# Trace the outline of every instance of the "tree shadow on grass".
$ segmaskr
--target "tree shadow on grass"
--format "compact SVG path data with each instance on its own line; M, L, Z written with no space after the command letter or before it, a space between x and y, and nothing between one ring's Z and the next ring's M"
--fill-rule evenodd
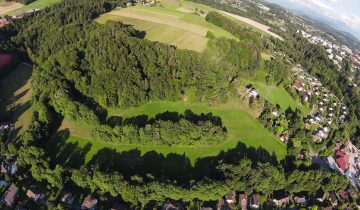
M195 165L191 165L190 159L184 154L169 153L166 156L155 151L150 151L143 154L137 149L122 152L118 152L114 149L106 148L98 151L87 165L87 167L93 167L97 168L101 171L108 172L118 172L128 178L135 175L146 177L150 174L160 180L172 180L186 185L190 184L190 180L200 180L206 177L213 179L222 179L223 175L217 168L220 161L224 163L233 164L238 164L241 159L248 159L252 160L254 164L259 163L269 163L276 166L278 163L275 154L270 155L269 153L262 148L256 149L252 147L248 147L240 141L236 147L225 152L223 151L216 156L200 158L196 160Z
M67 167L75 168L79 168L85 164L85 158L87 154L91 148L91 144L89 143L84 146L80 146L78 142L69 142L67 141L70 136L70 133L68 129L66 129L57 132L49 141L46 146L46 150L47 154L51 159L50 163L54 168L56 164L60 164Z

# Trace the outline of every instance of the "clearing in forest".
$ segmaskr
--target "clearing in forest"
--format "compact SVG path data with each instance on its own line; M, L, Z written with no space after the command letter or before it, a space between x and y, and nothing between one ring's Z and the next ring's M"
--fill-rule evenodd
M31 96L30 79L32 71L32 66L22 63L15 69L4 76L0 78L0 115L5 118L5 119L15 123L15 127L12 135L13 139L17 137L27 129L31 122L31 113L30 106Z
M226 151L235 148L240 141L247 146L257 148L261 147L271 154L275 154L278 159L283 159L286 154L286 146L281 142L268 131L254 118L248 112L238 101L231 102L224 104L210 106L205 104L195 103L160 101L151 102L139 107L130 108L126 110L108 110L108 116L112 117L116 116L125 119L141 115L145 115L151 118L160 113L168 111L182 113L188 109L198 114L203 113L210 113L221 118L222 124L227 130L227 141L215 146L171 146L159 145L155 146L149 145L136 145L117 143L105 143L91 137L91 127L89 126L65 119L59 131L68 131L70 135L66 137L65 144L61 144L63 149L69 149L69 145L76 145L81 148L87 148L87 150L85 158L87 162L102 149L107 148L115 149L118 152L127 151L136 149L140 150L143 154L150 151L154 151L166 155L170 153L185 154L194 163L199 158L218 155L221 151ZM59 153L64 152L60 148ZM67 151L69 156L71 152Z

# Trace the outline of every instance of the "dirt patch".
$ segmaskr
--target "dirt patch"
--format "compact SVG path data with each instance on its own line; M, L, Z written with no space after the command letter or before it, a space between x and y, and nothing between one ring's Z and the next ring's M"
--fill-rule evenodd
M180 8L175 9L180 12L187 13L194 13L195 11L195 10L188 8L184 7L180 7Z
M15 2L3 2L5 3L0 3L0 16L12 11L20 8L24 6L25 5Z
M285 40L283 38L276 34L270 31L269 32L270 27L255 21L248 18L243 17L241 16L226 12L222 11L220 12L236 19L246 23L253 26L270 35L281 40Z

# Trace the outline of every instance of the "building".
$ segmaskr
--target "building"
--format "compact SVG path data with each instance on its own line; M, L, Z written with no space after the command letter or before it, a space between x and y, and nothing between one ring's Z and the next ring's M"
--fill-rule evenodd
M8 24L8 23L7 19L3 18L1 18L0 21L0 26Z
M294 202L297 204L302 205L306 203L306 199L305 196L301 195L298 195L294 197Z
M251 208L255 209L259 209L260 207L260 196L257 194L253 194L250 196L249 203Z
M13 206L11 205L13 205L18 193L18 187L16 187L13 183L3 195L1 199L1 203L4 203L6 206L11 207Z
M246 210L247 209L247 205L248 197L246 194L243 193L239 195L239 203L242 210Z
M63 205L65 207L70 208L72 205L74 198L72 194L72 193L64 191L62 194L60 201L61 205Z
M330 202L332 205L332 206L336 207L338 205L338 201L336 196L335 193L330 193L329 198Z
M347 172L349 161L349 155L344 153L340 150L336 152L335 157L335 161L337 165L343 174L346 170Z
M26 195L27 197L35 202L37 202L45 196L39 191L35 189L28 189L26 193Z
M301 92L303 89L302 83L298 80L296 80L293 86L297 91Z
M84 210L95 210L96 206L98 202L98 200L90 194L84 199L84 200L81 206L81 209Z
M15 174L17 170L17 168L16 161L12 160L5 160L1 163L1 167L0 169L1 173L6 173L10 175L15 175Z
M230 204L236 203L236 192L233 190L229 191L226 195L226 202Z

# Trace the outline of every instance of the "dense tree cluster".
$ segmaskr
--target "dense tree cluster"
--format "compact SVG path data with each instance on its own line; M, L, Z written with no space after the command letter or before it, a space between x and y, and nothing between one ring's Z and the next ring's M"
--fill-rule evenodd
M152 119L148 120L141 125L131 123L119 126L112 127L107 125L97 126L94 127L92 133L94 138L110 142L116 142L149 145L213 145L218 144L226 140L225 128L223 128L219 125L214 124L209 120L202 121L202 120L195 121L189 117L194 114L187 112L189 113L185 113L185 117L181 117L175 121L170 119Z

